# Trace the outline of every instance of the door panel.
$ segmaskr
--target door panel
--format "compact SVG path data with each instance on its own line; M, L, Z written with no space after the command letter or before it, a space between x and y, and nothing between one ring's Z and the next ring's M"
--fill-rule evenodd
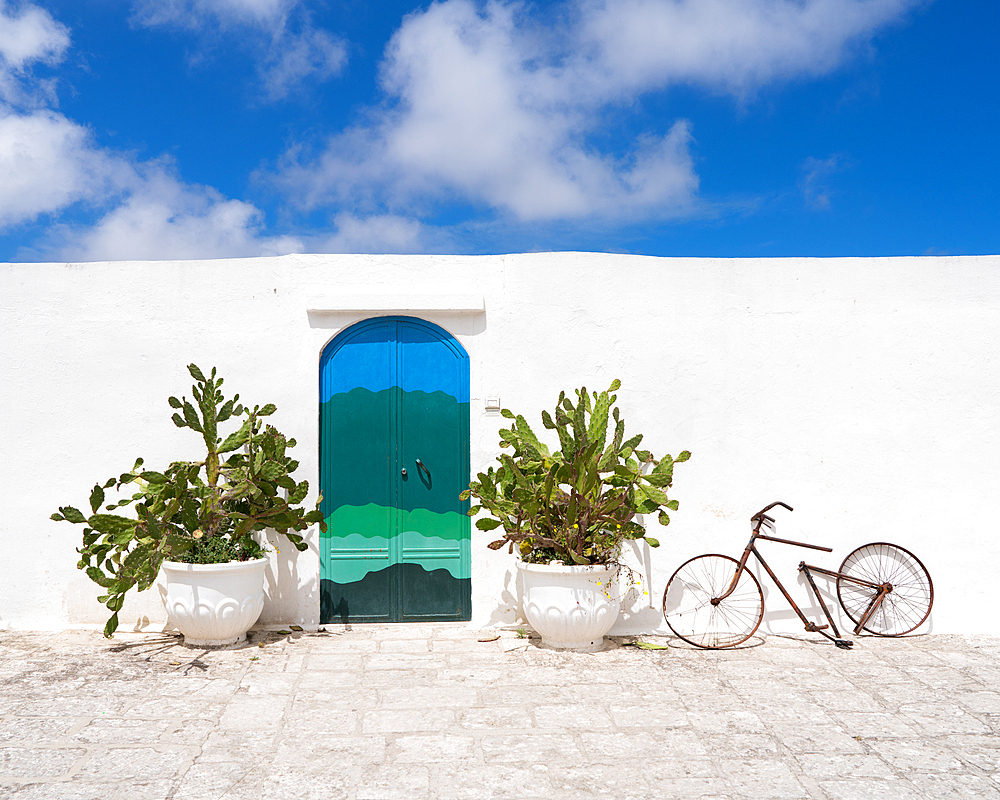
M468 484L468 359L459 342L435 325L411 318L390 317L367 320L345 331L326 348L321 365L321 482L328 533L321 538L321 621L372 620L392 621L471 618L471 564L468 504L457 497Z

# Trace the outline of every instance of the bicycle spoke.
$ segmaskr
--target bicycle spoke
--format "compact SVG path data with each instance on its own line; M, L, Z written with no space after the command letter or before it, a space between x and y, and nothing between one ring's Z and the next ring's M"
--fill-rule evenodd
M713 605L712 600L718 598L727 591L738 568L738 562L726 556L706 555L689 560L677 570L670 580L664 593L663 610L665 621L676 635L694 645L707 648L722 648L734 646L747 639L758 627L763 614L763 600L759 585L751 573L744 570L733 592L723 600Z
M933 587L929 574L917 558L903 548L885 543L874 543L855 549L844 561L840 569L842 576L837 579L838 596L845 613L856 625L867 610L876 591L851 582L850 578L866 580L882 585L890 583L892 590L881 601L873 613L865 622L864 629L879 635L898 636L915 630L928 616L933 600Z

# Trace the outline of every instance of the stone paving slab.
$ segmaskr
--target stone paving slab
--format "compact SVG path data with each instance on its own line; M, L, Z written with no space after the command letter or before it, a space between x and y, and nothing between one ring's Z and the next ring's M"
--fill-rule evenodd
M507 631L478 631L461 624L331 626L313 633L254 632L247 646L229 650L189 649L172 635L123 633L110 642L95 632L32 633L0 631L0 800L265 800L436 800L630 798L905 800L912 798L1000 798L1000 640L996 638L930 635L899 639L860 638L852 651L841 651L822 639L771 636L760 646L711 653L659 638L665 649L645 650L619 638L596 654L557 653Z

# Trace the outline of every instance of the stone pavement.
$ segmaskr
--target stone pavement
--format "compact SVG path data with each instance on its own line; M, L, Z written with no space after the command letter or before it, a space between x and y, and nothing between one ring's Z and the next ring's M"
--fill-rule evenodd
M556 653L506 631L495 641L478 641L496 635L455 624L330 626L322 633L257 633L242 650L191 650L163 634L120 634L111 643L92 632L36 633L0 632L0 799L92 800L321 798L325 800L563 798L862 798L866 800L924 798L1000 798L1000 639L924 635L904 640L861 638L853 651L840 651L819 637L768 637L763 646L711 653L676 646L651 651L615 643L595 654Z

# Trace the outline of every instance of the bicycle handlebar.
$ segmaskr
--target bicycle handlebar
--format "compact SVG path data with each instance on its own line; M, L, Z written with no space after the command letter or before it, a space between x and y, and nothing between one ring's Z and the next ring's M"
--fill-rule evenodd
M774 519L766 515L766 512L775 507L780 505L790 511L794 511L792 507L781 501L776 501L762 509L751 517L751 522L755 522L764 519L773 523Z

